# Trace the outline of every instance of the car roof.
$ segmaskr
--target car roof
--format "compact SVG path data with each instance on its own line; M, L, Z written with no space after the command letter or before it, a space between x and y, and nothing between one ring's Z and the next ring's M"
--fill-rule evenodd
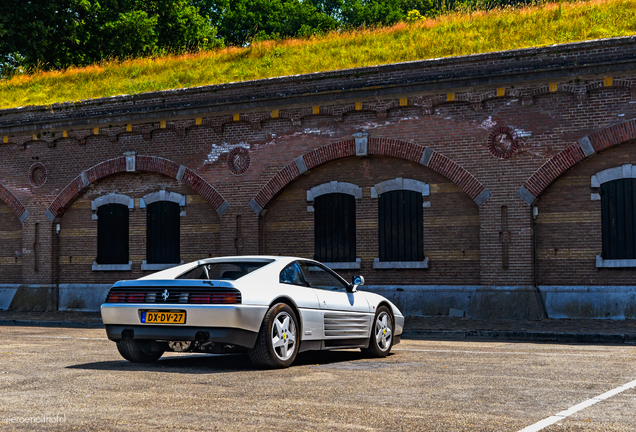
M203 264L225 263L238 262L263 262L274 261L267 266L271 270L270 265L276 263L277 272L289 263L298 260L307 260L306 258L283 256L261 255L242 255L240 256L230 256L210 258L206 258L201 260L195 261L144 276L138 279L139 280L173 279L187 271Z

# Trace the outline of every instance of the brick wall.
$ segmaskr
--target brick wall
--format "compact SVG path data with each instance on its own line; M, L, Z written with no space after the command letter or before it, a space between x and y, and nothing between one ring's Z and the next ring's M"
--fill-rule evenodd
M408 285L445 284L450 285L479 285L479 214L477 206L460 188L432 170L419 164L389 157L370 156L363 158L350 157L326 164L303 176L277 198L263 217L264 249L266 254L299 256L314 258L314 212L308 211L307 190L315 186L332 181L351 183L363 188L363 197L356 200L356 254L361 260L361 270L340 271L348 280L355 274L364 274L368 284L385 285L401 284ZM422 198L431 205L423 209L424 255L429 258L429 268L425 270L373 270L373 259L379 257L378 234L378 198L371 198L370 188L378 183L400 177L422 181L430 185L430 196Z
M313 256L313 214L307 212L306 189L333 180L354 183L364 188L363 198L357 201L357 252L369 284L522 286L534 284L531 202L540 208L537 223L539 284L633 284L632 270L596 270L593 258L600 250L598 201L590 201L589 173L610 166L636 162L632 144L620 144L636 138L636 71L625 71L620 59L636 50L631 38L517 52L518 56L496 54L363 69L367 75L332 73L150 94L55 106L49 111L34 107L3 111L0 120L0 198L2 202L0 241L0 283L50 284L56 282L56 223L61 223L60 283L104 283L141 276L140 263L145 254L145 213L138 206L131 214L131 272L102 272L90 270L96 254L96 221L91 219L90 201L103 194L117 192L136 198L163 188L189 197L182 219L181 258L186 261L209 256L265 253ZM431 260L427 270L372 270L373 258L377 257L377 199L370 198L370 186L397 177L417 179L431 184L430 207L424 209L424 254ZM494 157L489 139L501 127L514 132L519 147L509 158ZM228 169L228 153L238 146L248 150L250 167L242 175ZM29 179L29 168L36 162L46 166L47 181L36 188ZM366 154L356 156L355 132L368 133ZM126 172L126 156L135 155L135 172ZM586 153L586 138L595 154ZM280 242L283 235L294 241Z
M60 283L113 283L118 280L140 277L151 272L141 270L141 262L146 259L146 209L140 208L140 199L146 195L161 190L178 193L186 196L186 205L180 208L186 213L180 219L180 238L181 260L187 262L220 255L219 244L220 223L218 215L203 198L191 189L174 179L158 174L122 173L104 179L86 188L69 208L61 219L60 244ZM132 271L91 271L92 265L97 255L97 220L92 218L91 201L110 193L121 193L135 200L135 208L129 212L129 259L132 263Z
M10 207L4 203L0 203L0 243L2 246L0 249L0 279L5 283L13 284L22 282L22 266L23 262L22 245L22 225Z
M591 200L592 193L598 193L598 189L591 188L591 176L605 169L636 162L636 140L609 149L582 163L563 175L542 194L536 205L539 209L537 220L537 250L539 283L543 285L633 285L636 278L636 269L614 268L596 268L596 256L601 254L602 245L601 218L601 200Z

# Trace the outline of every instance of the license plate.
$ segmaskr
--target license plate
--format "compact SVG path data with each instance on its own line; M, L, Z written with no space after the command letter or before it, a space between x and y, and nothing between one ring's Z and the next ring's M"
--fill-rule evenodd
M142 312L141 317L141 322L144 323L169 324L185 324L185 320L186 316L185 312Z

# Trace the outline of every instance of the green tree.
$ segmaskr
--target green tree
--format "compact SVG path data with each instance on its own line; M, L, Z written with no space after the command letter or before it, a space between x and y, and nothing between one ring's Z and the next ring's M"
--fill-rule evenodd
M208 17L199 13L198 7L188 0L156 0L152 1L136 0L31 0L26 2L19 0L3 0L0 4L0 64L5 76L8 70L21 67L27 70L35 68L57 69L75 65L87 65L104 59L133 57L165 52L184 52L217 47L223 43L216 37L216 30Z
M214 25L218 26L218 36L228 44L241 46L253 40L305 36L315 33L319 33L338 28L338 20L320 11L310 1L288 0L202 0L198 4L203 12L207 13Z

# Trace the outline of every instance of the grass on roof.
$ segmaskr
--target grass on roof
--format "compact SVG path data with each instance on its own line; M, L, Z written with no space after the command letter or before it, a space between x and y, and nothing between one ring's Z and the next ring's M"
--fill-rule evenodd
M256 43L247 48L228 48L217 51L157 58L144 58L118 62L113 61L87 67L17 76L9 80L0 80L0 109L31 105L46 105L61 102L247 80L432 58L454 56L630 35L636 34L636 0L594 0L587 2L548 4L542 6L469 13L452 13L433 20L422 21L415 24L400 23L391 27L344 32L335 32L309 39L296 39Z

